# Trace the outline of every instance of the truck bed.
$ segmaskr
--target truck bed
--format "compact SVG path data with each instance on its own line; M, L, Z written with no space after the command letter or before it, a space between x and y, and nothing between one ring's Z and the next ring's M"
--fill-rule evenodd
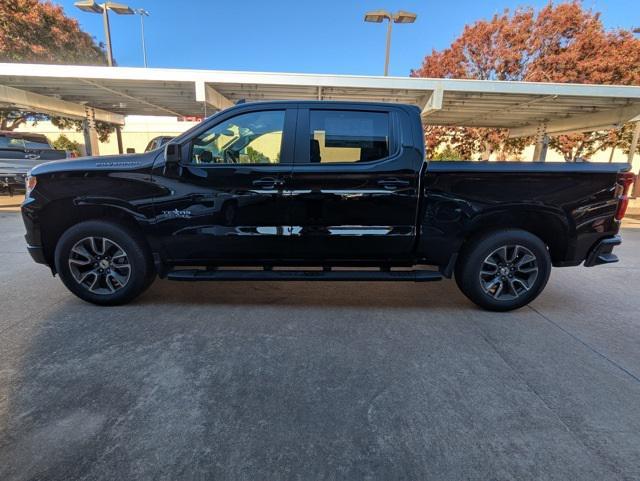
M509 225L534 231L548 242L554 265L578 265L600 239L617 234L620 224L613 219L618 205L618 197L615 191L618 173L630 171L630 165L626 163L587 163L482 162L474 161L430 161L422 173L423 204L420 210L420 237L417 250L430 262L439 265L452 261L466 239L474 233L501 225Z

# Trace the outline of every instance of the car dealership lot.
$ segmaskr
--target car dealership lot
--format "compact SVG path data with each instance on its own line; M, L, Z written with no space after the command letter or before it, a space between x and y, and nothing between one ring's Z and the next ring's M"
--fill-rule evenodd
M608 267L555 269L547 289L532 306L506 315L480 311L460 294L452 281L427 284L399 283L310 283L292 282L174 283L160 280L133 305L103 309L79 301L26 254L19 213L0 211L0 479L437 479L640 479L640 228L623 231L624 244L616 250L623 262Z

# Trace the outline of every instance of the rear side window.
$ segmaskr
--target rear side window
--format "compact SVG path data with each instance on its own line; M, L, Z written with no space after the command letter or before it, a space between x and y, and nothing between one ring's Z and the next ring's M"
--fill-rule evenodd
M390 128L389 113L382 112L324 110L310 110L310 163L349 163L374 161L388 157L390 149Z

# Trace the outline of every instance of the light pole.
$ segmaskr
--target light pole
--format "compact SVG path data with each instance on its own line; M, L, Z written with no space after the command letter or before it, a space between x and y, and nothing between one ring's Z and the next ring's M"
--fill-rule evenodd
M108 66L113 66L113 58L111 40L108 11L110 10L121 15L131 15L135 13L130 7L126 5L108 1L102 4L95 3L95 0L82 0L74 3L74 6L86 12L102 14L105 33L107 52L107 58Z
M141 39L142 43L143 59L144 67L147 68L147 56L145 40L144 27L144 17L151 15L148 11L142 8L134 9L134 12L140 16L141 28Z
M386 41L386 51L385 60L384 75L387 76L388 72L390 51L392 27L392 23L415 23L418 14L404 11L399 11L393 14L385 10L374 10L366 13L364 18L365 22L381 23L386 19L388 22Z

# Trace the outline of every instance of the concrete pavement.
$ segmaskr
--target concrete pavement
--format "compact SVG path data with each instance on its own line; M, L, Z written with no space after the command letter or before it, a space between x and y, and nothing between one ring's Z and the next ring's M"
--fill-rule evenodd
M35 265L24 251L22 226L17 213L0 214L0 480L196 479L274 479L415 480L640 479L640 229L624 230L621 263L608 267L555 269L545 293L531 306L508 314L485 313L469 303L451 283L175 283L159 281L133 305L103 309L75 299L43 266Z

